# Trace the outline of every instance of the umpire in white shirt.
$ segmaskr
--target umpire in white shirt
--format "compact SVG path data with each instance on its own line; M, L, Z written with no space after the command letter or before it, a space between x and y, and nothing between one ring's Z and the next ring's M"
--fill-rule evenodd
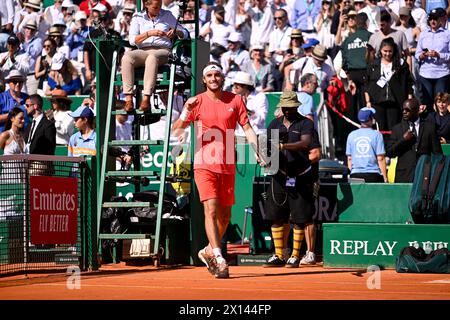
M150 108L150 98L156 85L157 70L159 66L167 63L169 54L172 47L172 40L176 37L185 39L189 37L187 30L177 23L177 20L170 11L161 9L162 4L162 0L144 0L145 11L135 14L132 18L129 35L129 41L131 45L136 45L139 49L126 52L122 60L123 89L125 96L125 105L124 110L128 112L134 110L133 98L134 69L145 65L143 97L140 108L143 112Z

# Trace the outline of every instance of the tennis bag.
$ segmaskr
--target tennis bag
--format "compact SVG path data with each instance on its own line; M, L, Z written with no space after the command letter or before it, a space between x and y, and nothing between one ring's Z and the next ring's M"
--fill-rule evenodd
M422 155L419 159L416 166L414 179L409 201L409 208L413 219L415 223L449 223L450 191L450 156L444 156L440 154L434 154L430 155Z
M426 254L423 248L418 248L411 246L403 248L396 259L396 271L399 273L450 273L450 264L449 259L450 253L447 248L443 248L432 251L428 254Z

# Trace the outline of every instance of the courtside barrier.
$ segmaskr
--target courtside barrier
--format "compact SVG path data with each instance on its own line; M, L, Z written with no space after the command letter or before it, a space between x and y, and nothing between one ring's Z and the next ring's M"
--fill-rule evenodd
M95 227L91 207L95 200L95 187L93 187L91 159L67 157L36 155L9 155L0 157L0 276L8 275L14 273L26 273L34 271L66 271L69 266L76 266L81 270L96 269L96 248L93 239Z

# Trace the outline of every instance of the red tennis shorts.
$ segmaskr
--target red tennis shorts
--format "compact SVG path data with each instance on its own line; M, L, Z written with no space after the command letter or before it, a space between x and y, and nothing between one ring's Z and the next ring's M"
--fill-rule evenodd
M206 169L195 169L194 172L194 177L197 188L199 192L201 202L211 199L218 199L219 204L223 206L232 206L235 202L234 190L235 180L235 174L225 174L217 173L210 171Z

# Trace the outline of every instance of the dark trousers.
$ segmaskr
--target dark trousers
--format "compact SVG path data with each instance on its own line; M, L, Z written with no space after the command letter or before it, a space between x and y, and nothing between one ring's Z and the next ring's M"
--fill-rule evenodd
M355 106L356 115L352 115L352 119L357 119L357 114L360 109L365 106L365 104L363 94L363 86L364 82L363 78L366 73L366 69L362 69L358 70L354 69L356 70L349 70L347 73L349 78L355 83L356 87L356 92L354 96L351 96L351 105Z
M419 75L419 82L421 86L422 96L422 103L427 105L427 112L433 112L434 98L438 92L448 92L450 85L450 75L447 76L435 79L425 78Z
M364 179L366 183L383 183L384 181L383 176L378 173L354 173L350 175L351 178L355 178Z
M376 109L375 118L378 123L380 131L391 131L392 127L401 121L401 109L399 105L395 102L388 101L377 104L373 106Z

